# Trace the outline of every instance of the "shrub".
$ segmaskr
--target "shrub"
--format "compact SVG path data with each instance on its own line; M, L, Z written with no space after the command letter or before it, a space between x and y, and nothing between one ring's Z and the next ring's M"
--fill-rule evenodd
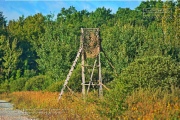
M4 80L6 81L0 84L0 89L1 93L6 92L8 92L6 93L10 92L10 86L8 80Z
M82 76L81 69L81 65L77 65L77 66L73 72L71 77L70 78L68 85L73 91L81 91L82 87L81 82L82 84L82 78L81 74Z
M0 89L0 94L5 93L7 91L4 89Z
M48 86L46 90L52 92L57 92L61 91L62 87L64 83L64 81L60 81L52 83L50 86Z
M106 94L106 98L104 103L102 103L103 108L109 108L108 112L104 111L103 111L105 115L111 118L115 118L115 117L120 115L123 111L127 109L126 105L124 104L127 96L131 94L132 92L133 91L140 88L145 88L143 89L150 88L152 89L159 88L170 90L172 86L180 87L180 68L179 63L178 63L174 61L170 58L168 57L154 56L152 57L148 57L140 59L136 59L134 62L130 63L130 65L122 71L122 73L115 80L111 82L110 87L112 90L108 93Z
M118 78L113 81L111 86L115 87L114 86L118 87L118 84L122 83L124 85L130 89L133 90L140 87L143 88L155 88L160 87L169 88L172 86L170 85L179 86L180 84L180 68L179 63L175 62L175 61L168 57L164 57L154 56L152 57L148 57L140 59L137 59L133 62L125 69L122 72Z
M27 80L27 78L19 78L16 80L14 80L10 82L10 90L13 91L20 91L24 90L24 87Z
M40 76L36 76L31 78L26 82L25 86L25 90L31 90L35 91L40 90L45 90L53 81L48 77L44 75L38 75Z

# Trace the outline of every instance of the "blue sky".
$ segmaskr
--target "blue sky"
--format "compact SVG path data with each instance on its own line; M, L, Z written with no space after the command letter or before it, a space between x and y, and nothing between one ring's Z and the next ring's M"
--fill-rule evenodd
M55 16L60 12L61 8L65 7L66 8L70 8L68 7L73 6L79 11L85 9L89 11L90 12L96 10L96 8L101 7L103 7L111 9L114 14L120 6L122 8L128 8L126 7L133 9L137 7L141 2L140 0L98 0L99 1L95 0L0 0L0 11L2 11L7 20L13 20L11 19L17 20L19 17L20 16L24 15L26 17L30 15L33 15L37 13L41 13L44 15L50 14L51 13L55 14Z

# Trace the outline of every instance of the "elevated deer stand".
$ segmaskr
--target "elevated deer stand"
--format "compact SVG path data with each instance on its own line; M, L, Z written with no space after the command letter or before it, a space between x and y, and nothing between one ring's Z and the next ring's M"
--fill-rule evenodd
M59 100L60 100L64 91L67 86L68 82L76 64L78 59L80 56L81 54L82 78L82 92L84 98L88 93L91 85L94 86L96 86L95 85L99 87L99 97L101 97L103 96L102 81L101 69L100 52L100 43L99 32L99 28L81 28L81 32L80 47L76 57L67 76L67 77L59 95ZM84 75L88 72L86 72L89 67L92 68L91 71L90 77L88 82L86 84L86 75ZM97 78L94 82L93 76L95 69L98 69L98 81ZM88 59L94 60L94 64L92 65L88 65ZM97 62L98 60L98 64Z

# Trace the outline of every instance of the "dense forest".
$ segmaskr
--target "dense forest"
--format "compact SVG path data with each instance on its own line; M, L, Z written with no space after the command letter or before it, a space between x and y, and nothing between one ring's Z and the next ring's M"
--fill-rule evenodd
M45 16L40 13L31 16L25 17L23 15L17 20L11 20L6 23L6 18L1 11L0 14L0 87L1 91L7 91L11 92L16 91L36 91L40 90L55 91L60 91L70 68L76 56L80 43L81 28L100 28L100 33L102 50L106 53L106 56L101 52L102 72L103 83L111 90L109 93L105 93L107 101L113 101L118 104L105 104L113 110L105 115L113 117L119 114L123 111L123 106L116 98L124 98L136 89L143 88L154 88L161 87L170 90L172 86L176 87L180 87L180 1L142 1L140 5L134 10L127 8L118 8L117 12L115 13L105 7L99 8L92 12L88 12L87 10L77 11L75 7L72 6L67 9L62 8L55 19L53 13ZM81 63L79 61L69 83L69 87L76 92L81 92ZM110 62L114 67L109 64Z

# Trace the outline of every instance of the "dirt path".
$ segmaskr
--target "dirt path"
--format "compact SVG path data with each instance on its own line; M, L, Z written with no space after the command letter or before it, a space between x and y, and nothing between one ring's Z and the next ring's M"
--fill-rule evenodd
M0 120L33 120L31 119L30 119L27 113L20 110L14 109L13 110L13 105L10 103L3 100L0 100Z

